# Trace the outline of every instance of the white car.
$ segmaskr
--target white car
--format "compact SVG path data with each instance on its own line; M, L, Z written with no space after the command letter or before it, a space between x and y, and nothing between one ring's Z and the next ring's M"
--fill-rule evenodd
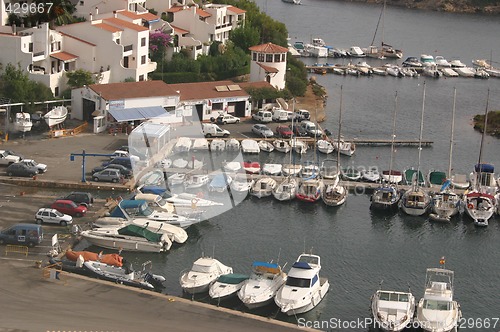
M129 152L122 150L115 150L111 156L110 157L111 160L118 157L130 157L130 156Z
M225 114L223 115L219 115L221 116L217 117L217 123L220 124L227 124L238 123L240 122L240 118L234 116L229 114Z
M268 127L266 125L260 124L256 124L252 126L252 132L261 137L270 138L268 137L273 137L274 135L273 131Z
M45 173L47 170L47 166L46 164L38 163L32 159L24 159L20 162L29 166L37 167L38 173Z
M57 224L63 226L67 225L72 224L73 220L72 216L62 213L55 209L49 208L40 208L35 215L35 219L38 224L47 223Z

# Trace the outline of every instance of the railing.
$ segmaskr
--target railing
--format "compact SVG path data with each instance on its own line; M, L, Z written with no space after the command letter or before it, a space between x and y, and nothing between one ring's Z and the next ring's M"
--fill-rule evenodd
M5 255L7 255L9 253L20 253L26 255L24 256L28 256L28 254L29 250L27 246L11 245L7 245L5 249Z
M86 130L88 126L88 125L87 121L85 123L75 128L71 129L67 129L53 130L49 131L49 137L51 138L58 137L73 136L78 134Z

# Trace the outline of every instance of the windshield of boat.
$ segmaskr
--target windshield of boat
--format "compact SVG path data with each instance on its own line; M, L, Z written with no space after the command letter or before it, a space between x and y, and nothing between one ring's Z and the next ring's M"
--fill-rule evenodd
M145 216L149 216L153 214L153 209L146 204L148 203L146 203L141 206L141 215Z
M216 271L216 267L211 265L207 266L208 265L193 264L191 271L193 272L206 273L210 273Z
M165 206L167 204L167 200L164 198L159 198L161 199L157 199L156 202L158 206Z
M426 299L425 301L424 299L423 307L424 309L435 310L440 310L447 311L451 310L451 302L447 301L432 300Z
M286 283L286 285L294 287L309 288L311 284L311 279L297 278L288 276Z

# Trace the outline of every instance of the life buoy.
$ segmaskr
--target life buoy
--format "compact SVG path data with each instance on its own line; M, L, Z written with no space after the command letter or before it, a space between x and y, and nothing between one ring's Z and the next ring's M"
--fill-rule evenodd
M199 200L198 198L193 198L191 201L191 205L192 209L195 209Z
M473 207L473 204L470 203L467 205L468 209L473 209L474 205Z

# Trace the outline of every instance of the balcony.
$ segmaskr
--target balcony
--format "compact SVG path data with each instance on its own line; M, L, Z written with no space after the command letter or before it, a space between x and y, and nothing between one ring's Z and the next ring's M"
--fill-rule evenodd
M128 56L132 55L133 48L133 44L128 45L124 46L123 51L123 56Z
M32 60L33 62L40 61L45 59L45 51L42 51L38 52L34 52L32 58Z

